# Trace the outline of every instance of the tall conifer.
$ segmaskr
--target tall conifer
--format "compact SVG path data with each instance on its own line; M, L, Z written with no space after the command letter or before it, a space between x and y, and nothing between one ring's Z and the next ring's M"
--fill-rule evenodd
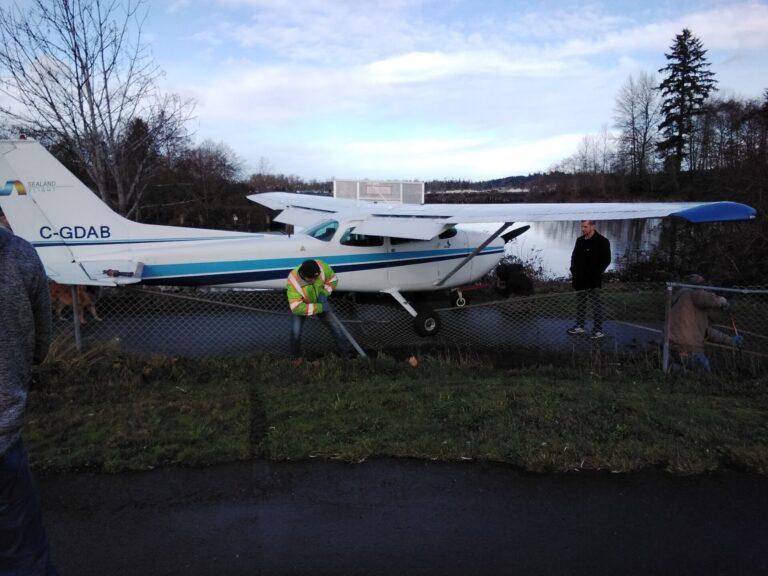
M679 174L686 159L690 160L691 143L694 136L694 117L700 113L709 94L716 89L715 74L708 70L710 64L706 60L706 51L699 39L692 35L691 30L683 29L682 33L677 35L671 49L671 53L665 55L668 61L667 66L658 70L666 76L658 87L662 96L662 103L661 107L662 121L659 126L662 137L657 146L659 152L672 168L675 174Z

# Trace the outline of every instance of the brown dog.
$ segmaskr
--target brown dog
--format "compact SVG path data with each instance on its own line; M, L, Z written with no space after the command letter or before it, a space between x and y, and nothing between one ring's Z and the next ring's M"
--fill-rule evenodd
M68 285L58 284L54 282L49 282L49 290L52 307L57 319L62 320L62 311L65 306L72 306L72 286ZM84 312L87 308L94 320L99 321L103 320L98 315L92 296L84 286L76 286L78 303L80 324L86 324Z

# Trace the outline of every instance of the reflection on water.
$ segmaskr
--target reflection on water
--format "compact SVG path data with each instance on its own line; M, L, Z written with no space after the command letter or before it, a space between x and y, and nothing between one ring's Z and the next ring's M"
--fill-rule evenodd
M526 261L530 260L542 266L550 277L564 277L569 276L570 259L576 238L580 235L580 221L568 221L566 222L516 222L515 227L530 223L531 229L507 245L507 253ZM597 230L610 240L613 260L609 269L615 269L619 257L636 258L640 255L650 253L659 242L662 219L637 219L626 220L596 221ZM482 225L482 229L496 230L493 225Z

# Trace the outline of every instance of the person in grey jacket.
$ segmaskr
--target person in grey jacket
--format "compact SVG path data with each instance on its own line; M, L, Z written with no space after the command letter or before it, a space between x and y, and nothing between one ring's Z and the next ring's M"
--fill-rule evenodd
M728 309L729 303L727 299L703 288L685 287L673 295L671 304L668 330L671 349L676 353L680 365L689 369L709 372L711 368L709 359L705 352L705 342L728 345L739 348L743 343L743 337L739 335L730 336L710 326L709 312L719 309ZM704 278L696 273L685 278L686 284L696 286L705 284Z
M33 364L44 361L50 344L52 323L46 272L33 246L4 227L0 227L0 324L3 336L0 348L0 574L37 575L57 575L51 561L48 542L42 520L39 499L32 478L22 440L22 428Z

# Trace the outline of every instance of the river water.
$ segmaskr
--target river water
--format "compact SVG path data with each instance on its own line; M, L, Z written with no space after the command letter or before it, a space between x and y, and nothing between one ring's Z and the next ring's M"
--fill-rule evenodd
M566 221L564 222L523 222L515 223L514 228L530 224L530 229L507 245L507 254L542 267L548 277L556 278L569 276L570 259L576 238L580 235L580 221ZM662 219L637 219L628 220L596 221L597 230L611 241L613 260L609 270L616 269L620 259L636 259L650 253L658 245ZM500 224L471 225L471 228L493 232Z

